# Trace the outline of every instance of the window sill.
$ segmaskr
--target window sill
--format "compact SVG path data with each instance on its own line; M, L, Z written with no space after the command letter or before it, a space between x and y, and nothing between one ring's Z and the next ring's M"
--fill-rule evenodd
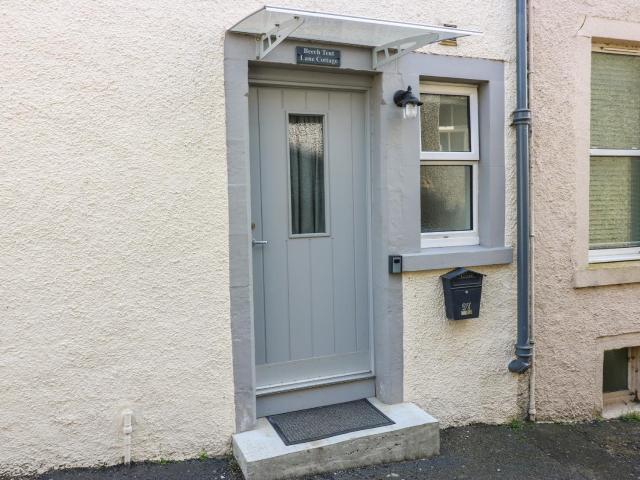
M487 265L510 264L513 260L513 251L511 247L489 247L478 245L471 246L443 247L421 249L420 253L402 254L402 268L403 272L432 270L440 269L453 268L464 266L478 266Z
M603 393L603 405L602 414L603 418L608 419L617 418L623 415L640 411L640 403L633 400L635 396L632 392L620 392L623 394L621 395Z
M640 283L640 261L626 261L622 262L617 262L599 263L591 264L585 268L576 270L574 276L574 287L578 288L635 283Z

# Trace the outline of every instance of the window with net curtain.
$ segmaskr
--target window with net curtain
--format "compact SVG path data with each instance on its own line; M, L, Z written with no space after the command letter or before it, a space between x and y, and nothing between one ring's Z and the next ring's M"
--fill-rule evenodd
M325 157L324 134L324 115L289 114L288 126L290 190L290 222L292 235L313 235L326 233Z
M611 53L592 52L591 98L591 147L589 201L589 243L592 259L610 252L629 253L629 249L640 246L640 56Z
M420 116L421 128L421 151L420 182L421 204L421 229L424 247L436 239L445 246L447 237L458 239L458 245L478 243L472 238L461 241L463 233L474 231L473 205L474 199L474 167L477 162L468 160L472 147L471 99L469 95L456 93L456 87L451 87L451 93L447 93L447 86L434 89L424 85L421 89L421 99L423 103Z

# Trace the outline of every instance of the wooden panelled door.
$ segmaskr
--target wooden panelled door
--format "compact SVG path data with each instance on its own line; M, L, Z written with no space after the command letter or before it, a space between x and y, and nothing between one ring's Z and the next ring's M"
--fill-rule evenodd
M370 325L370 295L367 181L366 93L359 91L348 91L252 86L250 90L251 186L254 317L257 390L284 389L348 379L371 372Z

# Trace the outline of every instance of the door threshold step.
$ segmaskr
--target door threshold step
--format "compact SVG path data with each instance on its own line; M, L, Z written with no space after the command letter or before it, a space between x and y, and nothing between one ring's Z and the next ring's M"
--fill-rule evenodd
M368 465L424 458L439 454L439 426L437 420L412 403L403 403L388 405L370 397L369 402L393 422L392 424L345 433L322 439L301 443L286 445L271 424L266 418L258 418L256 429L233 435L233 452L246 480L274 480L345 469Z
M319 387L339 384L362 380L373 379L375 377L371 371L365 372L333 376L302 381L281 384L260 386L256 388L256 396L258 397L287 392L311 389Z
M317 407L331 403L335 404L375 396L375 379L368 377L344 382L316 385L310 388L277 392L266 395L256 396L256 408L258 417L264 417L281 413L302 410Z

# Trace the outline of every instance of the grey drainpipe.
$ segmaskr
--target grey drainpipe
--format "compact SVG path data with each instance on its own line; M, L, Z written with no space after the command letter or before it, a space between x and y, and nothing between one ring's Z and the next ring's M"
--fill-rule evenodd
M517 60L517 106L513 114L513 123L516 129L517 189L517 297L518 307L517 330L517 342L515 346L516 358L511 361L508 367L511 372L524 373L529 369L532 355L532 348L529 337L529 216L529 134L531 119L531 113L528 107L527 11L527 0L517 0L516 12Z

